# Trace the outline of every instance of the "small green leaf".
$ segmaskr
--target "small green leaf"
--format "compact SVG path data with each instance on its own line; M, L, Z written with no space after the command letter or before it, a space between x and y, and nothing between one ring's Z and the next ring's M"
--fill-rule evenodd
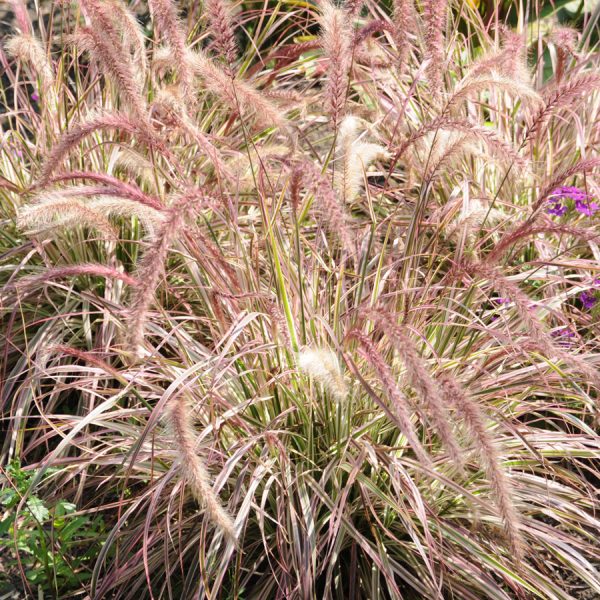
M34 496L27 500L27 507L32 515L37 521L42 522L46 521L50 515L49 511L41 499Z

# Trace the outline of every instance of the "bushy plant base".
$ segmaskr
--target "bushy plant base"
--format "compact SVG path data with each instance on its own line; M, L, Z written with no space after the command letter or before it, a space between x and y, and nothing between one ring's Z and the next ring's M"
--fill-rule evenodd
M3 436L0 454L0 579L26 597L272 599L559 599L600 597L598 301L600 290L598 206L600 76L596 43L596 13L586 15L582 30L565 28L547 11L535 21L521 7L430 0L358 3L254 3L149 1L128 6L120 0L54 2L46 19L35 19L20 0L12 0L16 29L0 51L3 66L0 174L0 408Z

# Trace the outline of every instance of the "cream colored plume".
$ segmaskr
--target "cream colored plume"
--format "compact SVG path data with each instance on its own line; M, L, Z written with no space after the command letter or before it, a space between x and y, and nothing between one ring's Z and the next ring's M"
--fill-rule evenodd
M196 451L196 434L192 422L192 415L184 397L181 395L172 401L167 412L172 430L173 438L178 450L182 472L190 488L193 495L199 504L206 512L207 517L232 541L236 541L236 533L234 521L229 513L221 504L218 496L212 486L208 470L204 462Z
M515 67L515 72L508 76L493 70L482 74L474 70L475 75L468 73L455 87L447 105L447 109L460 110L460 102L472 98L485 91L492 90L505 93L512 97L521 101L535 106L541 104L541 98L528 81L525 74Z
M253 143L242 152L237 152L234 156L227 160L226 165L229 171L234 174L232 178L235 182L239 192L250 192L256 190L256 174L259 169L264 169L267 173L271 173L273 164L280 166L281 160L289 155L289 146L281 144L266 144L260 147Z
M146 230L149 236L153 236L156 229L164 220L164 216L159 211L135 201L109 195L81 196L77 195L77 186L65 191L55 191L42 194L36 198L35 202L27 205L20 210L18 218L18 226L30 234L36 234L58 228L72 228L83 225L96 229L113 237L114 231L108 220L109 216L137 217ZM80 186L82 194L86 190L86 186Z
M116 231L105 216L100 212L88 207L84 203L72 198L57 200L51 203L40 203L24 207L19 213L17 221L18 227L29 235L36 235L42 233L46 233L59 228L74 228L84 226L102 233L104 237L112 240L116 239Z
M468 156L478 157L487 156L479 145L464 132L442 129L430 132L414 145L414 158L416 164L423 174L425 180L431 179L440 171L442 166L456 165L463 157Z
M473 198L469 198L466 194L463 198L463 203L460 211L456 218L449 226L446 230L446 238L457 237L463 231L468 241L472 242L473 238L484 223L488 226L492 226L498 223L504 218L504 214L497 209L493 208L479 199Z
M386 148L377 144L362 141L365 128L360 131L360 120L354 116L350 115L344 118L339 128L336 149L335 174L335 186L343 201L351 201L357 196L364 182L367 169L372 162L378 158L383 158L387 156Z
M340 365L336 355L331 350L323 349L305 349L300 352L298 359L298 364L299 368L324 386L326 390L332 394L338 400L342 400L346 398L348 391Z

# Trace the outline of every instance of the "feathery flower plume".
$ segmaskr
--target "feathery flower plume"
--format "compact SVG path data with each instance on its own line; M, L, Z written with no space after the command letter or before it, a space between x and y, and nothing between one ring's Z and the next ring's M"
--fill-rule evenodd
M555 27L550 34L550 39L556 48L557 59L554 71L556 81L560 82L563 77L566 67L568 56L577 57L576 47L578 35L577 30L567 27Z
M93 57L101 71L115 82L122 97L127 103L129 109L137 119L144 121L148 119L147 108L143 93L142 83L136 73L138 72L128 55L124 50L121 44L116 45L111 35L107 36L106 31L93 27L81 27L76 34L70 37L70 41L81 50L87 52Z
M72 171L67 173L62 174L52 177L48 183L51 185L55 183L72 180L87 180L102 184L102 187L96 187L100 194L105 193L106 195L117 196L128 199L133 200L158 211L162 210L164 207L160 199L146 194L139 189L136 185L125 182L117 178L107 174L101 173L78 171Z
M74 224L73 219L79 218L81 205L105 217L114 216L137 217L151 235L162 222L164 218L163 212L138 201L125 198L118 194L112 194L115 190L98 186L74 186L69 188L42 193L36 196L34 202L27 205L21 212L19 221L24 226L33 224L38 232L46 228L52 228L61 225ZM71 200L74 204L74 214L69 216L67 206Z
M153 163L139 152L127 147L121 147L117 155L115 162L115 170L122 172L124 176L133 181L140 179L140 185L151 190L154 196L146 196L151 198L157 203L155 208L160 208L163 204L161 200L155 196L160 194L160 182L155 179Z
M202 198L197 192L192 192L177 199L169 210L154 240L139 262L137 272L137 278L140 284L135 290L131 299L128 332L128 344L131 350L137 358L143 358L145 351L143 344L144 338L144 332L149 310L154 300L155 292L164 271L166 258L173 242L181 233L182 227L188 214L200 205Z
M192 424L192 419L183 394L179 394L176 398L172 399L168 408L167 415L172 430L173 440L178 449L181 469L195 499L205 511L211 522L215 525L231 540L236 540L236 535L234 523L229 514L220 503L217 495L210 484L210 477L204 461L199 457L195 449L195 440L196 436Z
M281 310L273 298L265 298L265 304L267 313L269 316L273 329L277 332L284 343L286 348L291 348L293 347L287 324L284 316Z
M136 17L123 2L112 2L109 8L116 11L115 18L119 23L123 35L125 47L128 49L135 67L135 75L143 86L145 77L148 72L148 60L146 50L146 41L142 26Z
M305 187L313 193L317 203L317 207L327 229L338 236L344 249L352 255L356 250L356 248L351 230L348 223L348 217L339 202L336 194L329 181L313 163L306 162L300 164L304 171L303 183Z
M414 4L414 0L393 0L393 37L397 53L396 66L399 73L402 74L402 70L405 64L410 51L411 43L410 38L417 30L416 12Z
M348 336L358 340L359 344L359 353L366 362L370 364L377 374L382 384L384 390L392 404L392 410L397 422L398 427L414 451L416 456L424 465L431 467L431 459L420 442L410 419L410 411L407 399L398 387L393 374L374 344L367 336L358 331L353 331Z
M327 84L325 90L325 100L334 130L336 129L344 110L347 92L352 49L352 32L350 23L346 12L341 8L336 7L330 0L324 0L321 4L321 43L325 56L329 59Z
M50 116L54 116L57 110L58 104L58 100L55 87L55 77L54 70L40 41L31 35L27 34L20 34L12 37L7 41L5 47L7 51L12 57L29 65L33 71L34 75L39 79L44 100L43 106Z
M148 69L145 44L145 39L141 25L124 3L120 1L90 0L78 0L87 16L93 32L101 34L99 50L103 51L104 55L98 55L100 69L106 67L115 73L115 65L102 65L103 56L113 55L111 60L115 60L115 54L122 57L126 64L124 69L131 72L131 76L136 79L136 85L143 89L144 82Z
M159 78L167 76L173 71L177 69L177 66L174 62L173 54L169 46L159 46L154 49L152 56L151 71L154 76ZM177 86L169 86L177 88L177 96L181 98L181 89ZM161 86L159 85L154 86L159 90Z
M16 22L20 30L21 34L32 35L32 25L27 8L24 0L10 0L11 5L14 13Z
M569 77L565 82L557 85L550 85L543 95L544 104L533 118L530 126L527 132L526 140L531 140L542 128L548 121L557 109L567 106L571 106L575 103L589 97L584 94L589 91L600 87L600 74L593 72L587 72L577 76Z
M163 212L131 200L124 199L120 197L106 194L101 194L86 200L85 204L94 210L100 212L108 217L120 217L137 218L146 231L149 237L153 238L157 230L159 229L165 218L165 214Z
M503 140L493 131L485 127L474 126L470 129L465 121L450 121L451 124L441 125L435 133L429 132L419 144L422 148L422 152L415 152L413 163L422 163L424 170L423 177L424 181L431 181L436 177L462 158L485 157L488 161L492 160L513 168L507 170L507 176L512 171L522 171L526 169L527 163L513 146Z
M448 9L447 0L424 0L423 9L423 16L425 24L425 35L426 57L430 61L427 70L432 92L436 97L441 92L443 84L443 79L442 75L444 66L445 56L445 33Z
M459 102L469 98L486 90L499 90L508 94L517 99L527 102L533 106L541 104L542 100L540 96L532 87L528 81L523 81L513 75L506 75L494 70L474 77L468 74L459 82L455 86L453 92L446 105L446 110L449 111L459 108Z
M232 177L227 168L218 150L207 137L199 129L193 121L188 115L184 108L172 94L161 91L157 93L155 100L152 105L153 112L157 110L161 111L166 114L166 120L175 125L195 141L199 148L209 159L220 177Z
M471 245L474 241L476 236L484 221L492 226L501 221L505 215L499 210L492 208L488 205L477 199L469 199L468 204L464 202L459 215L449 226L444 233L447 238L458 237L463 230L467 241Z
M448 168L450 163L458 160L464 156L477 156L481 153L480 149L467 134L457 131L443 129L439 129L435 134L429 134L423 141L421 145L424 145L425 153L415 153L415 162L419 161L419 155L424 156L424 160L421 159L424 181L431 182L438 173L442 173L442 166Z
M263 95L267 98L281 103L282 106L291 106L289 107L304 105L306 101L302 94L288 89L263 90Z
M355 19L359 17L365 0L346 0L344 4L345 10L347 14L351 23Z
M98 114L92 114L84 121L74 126L60 138L59 143L55 145L43 166L39 182L40 186L46 185L61 162L75 146L88 136L100 130L115 130L119 133L126 133L137 138L141 142L172 160L176 160L168 147L147 128L137 120L123 113L115 112L105 112Z
M396 318L380 310L370 309L363 313L365 318L372 320L378 329L388 337L404 363L409 383L414 388L432 419L433 424L438 431L441 441L447 449L455 465L462 469L464 462L462 454L451 428L449 416L438 384L431 375L425 362L421 357L409 336L395 322Z
M178 18L177 9L172 0L148 0L151 15L155 26L162 41L170 47L172 55L172 64L176 67L181 88L181 96L186 102L190 102L194 97L193 79L188 60L188 52L186 40L186 36L183 26Z
M290 149L289 145L281 144L263 144L259 147L254 144L250 144L243 152L237 152L226 163L228 171L231 175L231 180L235 182L235 187L239 192L254 191L256 187L256 178L261 172L271 177L271 168L273 164L277 165L278 169L289 160Z
M232 15L232 7L227 0L206 0L204 7L204 13L207 17L208 21L208 29L213 38L213 45L217 52L225 61L226 69L230 75L233 75L233 65L236 60L238 51L235 36L235 30Z
M282 115L281 110L250 84L239 79L232 79L223 71L208 57L203 52L188 52L187 56L191 69L201 77L207 90L219 98L232 110L240 113L245 117L253 115L259 125L266 128L271 127L277 127L289 134L289 125L287 121Z
M341 401L347 397L348 391L340 365L336 355L330 350L318 348L319 349L311 349L307 348L300 352L298 358L298 366L302 370L324 386L324 387L336 400Z
M70 356L89 364L95 366L116 379L122 379L122 374L116 369L97 356L101 353L84 351L76 348L60 344L56 344L51 346L48 350L55 353L62 355Z
M364 45L358 44L358 40L361 39L361 30L356 30L355 39L353 46L353 62L360 66L364 66L375 71L386 70L393 66L393 61L388 53L380 43L375 43L370 40ZM365 33L369 33L368 27Z
M414 143L432 133L441 131L449 133L462 134L462 144L472 143L476 141L484 144L488 152L499 159L508 161L521 170L526 169L527 163L510 143L504 140L494 131L489 128L478 125L466 119L453 119L446 117L440 117L423 125L413 133L399 146L394 154L397 159ZM455 151L461 150L459 144ZM480 153L475 151L476 155Z
M500 460L496 446L486 427L483 413L481 409L476 403L449 374L444 374L438 380L441 391L447 405L454 406L466 424L479 452L499 513L502 519L512 554L517 563L523 559L523 542L519 529L519 515L514 504L512 486L507 475L501 466Z
M388 31L394 34L394 27L388 22L380 19L376 19L369 22L365 25L356 30L353 42L353 46L355 51L362 43L375 33L383 31Z
M524 36L508 28L500 27L501 33L502 49L489 51L485 53L471 64L463 80L464 81L476 80L494 74L498 74L503 77L511 79L520 85L524 85L530 88L530 74L527 67L525 42Z
M113 268L98 264L78 264L80 265L61 266L48 269L41 273L27 276L21 278L17 281L4 286L2 291L5 296L0 296L1 301L6 301L7 297L13 293L17 293L21 298L23 294L38 293L40 286L47 282L59 279L81 276L103 277L103 278L119 280L130 286L135 287L138 283L138 281L126 273L117 270Z
M27 205L22 208L18 215L17 224L27 235L34 235L60 228L88 227L96 230L103 234L106 239L113 241L117 240L117 232L103 213L87 205L78 199L59 196L51 200L40 203Z
M293 166L290 173L289 186L289 195L292 207L295 214L297 213L301 202L301 188L303 176L303 170L301 164L299 163Z
M336 142L336 160L335 183L343 202L348 202L354 199L359 192L363 184L366 170L373 160L387 155L386 149L380 145L359 141L359 119L349 114L341 122Z
M569 235L587 241L593 241L600 237L600 233L592 229L579 228L550 221L545 221L538 225L533 222L526 222L515 229L506 233L498 242L486 256L486 262L492 264L496 263L509 248L513 248L513 252L517 250L520 242L526 239L542 233L552 233L560 235Z

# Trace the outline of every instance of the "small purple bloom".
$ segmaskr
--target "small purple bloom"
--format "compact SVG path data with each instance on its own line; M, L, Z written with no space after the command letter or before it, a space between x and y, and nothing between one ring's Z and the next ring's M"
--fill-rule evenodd
M587 216L592 216L596 211L600 209L600 208L596 203L585 200L579 200L579 199L575 201L575 208L578 212Z
M551 206L547 209L546 213L558 216L562 216L567 212L567 207L556 200L551 200L550 202Z
M596 211L600 209L599 205L591 201L591 196L584 191L574 186L561 186L552 191L548 199L549 207L546 212L557 216L562 216L567 212L568 208L565 202L574 203L574 207L578 212L587 216L592 216Z
M496 298L493 298L492 301L496 303L501 305L505 304L509 304L511 301L511 299L509 298L500 297Z
M575 332L573 331L568 327L564 327L552 332L551 335L552 337L571 338L575 337Z
M35 102L38 102L40 99L40 97L38 93L37 92L33 92L31 95L31 100Z
M572 347L573 343L571 339L575 337L576 333L569 327L564 327L552 332L551 336L557 339L558 347L568 348Z
M574 186L561 186L553 191L551 195L553 197L561 199L570 199L574 201L580 200L585 200L588 198L588 194L582 190Z
M582 302L584 309L588 310L593 308L597 301L596 294L585 291L579 295L579 300Z

